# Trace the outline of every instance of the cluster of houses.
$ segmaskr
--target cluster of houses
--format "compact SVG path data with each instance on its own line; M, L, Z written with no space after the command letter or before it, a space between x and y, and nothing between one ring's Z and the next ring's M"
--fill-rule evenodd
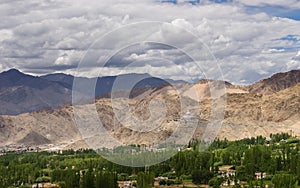
M14 144L10 144L12 145L8 145L2 146L0 148L0 155L2 155L6 153L12 152L16 153L29 152L49 151L63 151L66 146L66 144L48 144L36 146L31 146L23 144L18 144L20 145Z
M236 175L236 170L232 169L232 166L223 166L219 167L219 169L220 174L219 177L224 178L225 180L222 184L222 186L234 186L236 183L234 180L234 178ZM238 182L237 183L240 183L238 179Z
M37 183L33 185L32 184L32 188L59 188L59 185L50 183ZM136 188L133 183L135 182L132 181L122 181L118 182L118 187L121 188Z
M3 154L10 152L20 153L23 152L35 152L40 150L41 149L37 146L29 146L22 144L19 145L13 144L9 145L1 146L0 149L0 153Z
M221 177L225 179L226 181L225 180L222 184L222 186L234 186L236 183L239 184L241 183L240 180L234 181L236 174L236 170L232 169L232 166L223 166L219 167L219 169L220 174L219 177ZM267 175L265 172L256 172L255 175L255 179L258 180L265 179Z
M49 183L37 183L33 185L32 184L32 188L59 188L59 186L55 184Z

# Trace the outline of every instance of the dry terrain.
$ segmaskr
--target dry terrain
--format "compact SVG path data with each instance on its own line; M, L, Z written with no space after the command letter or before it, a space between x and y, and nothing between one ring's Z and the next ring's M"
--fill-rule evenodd
M142 144L151 145L163 142L170 137L180 143L192 136L197 139L202 139L205 130L214 124L213 110L217 108L224 108L222 112L222 128L214 130L218 137L234 140L259 135L267 136L271 133L288 132L300 137L300 94L299 71L294 71L287 73L282 73L249 86L234 86L228 83L208 81L202 81L193 85L180 83L169 86L149 89L130 99L117 98L113 99L107 98L99 98L92 104L88 104L72 106L66 106L52 110L44 110L12 116L0 116L0 145L20 144L31 145L38 145L64 143L70 148L76 148L87 147L86 142L91 146L96 146L100 142L107 147L111 147L121 144ZM195 127L184 121L190 114L198 120ZM220 106L219 102L224 102Z

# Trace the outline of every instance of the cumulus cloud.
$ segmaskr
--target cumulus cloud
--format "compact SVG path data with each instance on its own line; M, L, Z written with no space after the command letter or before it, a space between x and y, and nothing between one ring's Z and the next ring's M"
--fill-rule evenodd
M222 4L205 1L196 6L188 4L171 4L150 0L137 1L133 0L118 0L114 1L106 0L97 1L69 0L62 1L54 0L43 0L13 1L3 0L0 4L0 51L1 71L14 67L27 72L39 74L57 72L76 73L76 67L87 50L94 51L88 61L79 74L93 76L135 72L152 74L157 76L188 80L202 78L196 70L193 61L187 54L200 59L201 69L205 72L211 72L211 64L215 64L213 55L220 65L225 80L241 84L253 82L277 72L299 68L299 57L297 56L300 46L299 36L300 24L297 20L273 16L265 11L249 12L248 6L265 7L279 6L289 10L300 8L300 3L296 0L287 1L283 0L276 0L269 2L258 0L234 0L229 3ZM107 39L101 49L89 48L106 34L126 25L146 21L155 21L168 23L152 29L150 35L147 26L139 28L133 27L118 35ZM133 44L125 49L121 44L125 39L129 42L142 37L148 41L159 41L160 43ZM108 55L115 55L108 60L107 67L99 68L98 64L107 60ZM198 37L199 41L195 40L192 36Z

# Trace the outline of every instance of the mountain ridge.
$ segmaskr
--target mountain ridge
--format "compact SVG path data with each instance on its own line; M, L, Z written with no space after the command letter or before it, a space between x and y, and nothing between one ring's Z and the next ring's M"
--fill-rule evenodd
M92 96L99 97L101 96L106 97L112 90L113 85L116 79L125 80L148 77L148 78L138 83L134 88L155 87L166 83L165 81L145 74L127 74L115 76L111 76L94 78L76 77L62 73L50 74L42 76L34 76L25 74L16 69L12 69L0 73L0 104L2 107L0 110L0 115L16 115L31 112L45 108L55 108L72 102L72 91L82 93L82 96ZM85 88L90 85L95 85L95 93L87 93ZM76 79L77 87L73 87L74 78ZM119 85L125 87L127 85Z
M264 79L261 80L253 84L249 85L245 87L249 92L252 92L264 94L269 94L285 89L294 85L295 85L300 82L300 70L290 70L292 71L277 73L268 78Z
M44 108L56 108L65 104L71 103L72 99L73 82L75 77L72 75L61 73L50 74L41 76L33 76L23 73L16 69L12 69L0 73L0 105L3 107L0 111L0 115L18 115L18 114L30 112ZM296 83L300 82L300 70L294 70L287 72L274 74L272 77L261 80L253 84L245 86L237 86L225 81L225 85L228 92L251 92L265 94L270 94L273 92L279 91L296 84ZM95 96L109 97L112 90L112 85L118 76L109 76L105 77L94 78L76 77L76 78L76 82L84 86L90 85L96 82L95 92ZM134 79L137 77L149 77L153 78L137 84L136 91L133 91L131 97L133 97L143 93L149 88L163 85L178 84L185 83L184 81L170 80L165 81L148 75L138 74L128 74L126 75L119 75L120 80L126 80ZM200 87L206 87L206 93L209 94L209 88L205 84L210 80L200 80L198 83ZM85 92L84 89L79 88L80 92ZM93 96L90 93L85 95Z
M277 91L266 94L253 92L249 92L245 90L234 90L237 86L230 86L231 92L226 92L226 96L218 96L226 98L225 113L221 128L218 134L218 138L226 138L230 140L240 139L259 135L268 136L272 133L288 132L292 131L294 135L300 136L300 83L294 84L286 84ZM180 110L180 101L177 94L170 84L169 86L154 89L150 89L137 96L129 100L129 104L128 111L139 118L145 120L152 116L148 108L152 100L164 100L167 109L165 118L161 125L149 133L136 131L129 129L132 125L128 119L122 122L116 117L115 110L122 110L121 105L125 102L122 98L116 100L113 108L111 98L98 98L95 102L96 107L99 117L108 133L121 142L125 144L143 144L150 145L162 141L170 136L179 123L178 119L182 118L184 114ZM88 147L85 142L78 126L74 120L75 116L73 107L69 105L51 110L43 110L22 114L15 116L0 116L0 143L3 145L19 143L27 141L30 143L36 139L36 143L65 143L67 148L71 147L75 148ZM184 111L199 108L199 116L197 116L200 122L194 136L195 139L201 139L206 126L206 122L210 121L211 110L214 98L202 97L200 101L196 102L191 95L187 92L182 100L191 101L193 105ZM88 108L81 111L83 117L89 117L90 113L89 109L93 109L93 104L83 104L81 109ZM203 81L197 86L202 94L207 95L206 83ZM152 104L155 113L161 113L161 105ZM194 86L183 84L179 91L185 93L186 89ZM96 131L86 129L87 133L93 139ZM106 147L113 147L113 143L109 143ZM101 138L95 137L95 140L102 141ZM91 118L87 118L87 126ZM33 134L33 138L29 137Z

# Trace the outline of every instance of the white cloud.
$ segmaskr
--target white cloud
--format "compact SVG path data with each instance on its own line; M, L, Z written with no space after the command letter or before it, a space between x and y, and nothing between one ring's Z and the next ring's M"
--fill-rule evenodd
M10 39L13 35L13 34L11 30L7 30L3 29L4 30L0 30L0 42L2 42L2 41Z
M252 82L276 72L299 68L299 59L295 54L299 49L300 41L278 40L289 35L298 35L300 28L299 21L283 18L273 17L264 13L247 14L244 5L259 6L271 6L275 5L293 8L299 7L299 1L276 0L269 2L258 0L237 0L233 3L223 4L204 3L198 6L194 6L187 4L182 5L162 4L149 0L138 1L134 0L118 0L114 1L104 0L99 1L67 0L62 2L57 0L29 0L25 2L21 1L2 1L0 5L0 52L1 70L14 67L31 72L48 72L64 71L69 73L74 72L76 66L85 50L92 44L105 34L124 25L142 21L156 21L167 22L172 25L165 24L152 32L149 36L144 35L148 28L146 27L135 30L130 30L107 40L106 48L96 52L106 55L120 49L115 49L120 40L134 41L134 38L128 38L133 32L137 38L144 36L148 39L168 44L174 44L193 56L199 57L205 54L198 54L201 47L200 43L181 30L183 28L197 36L212 52L220 64L225 79L237 83ZM135 68L131 67L131 71L141 72L143 71L168 77L184 79L184 74L178 72L177 67L180 62L185 66L191 66L189 72L193 72L193 66L188 64L186 56L173 49L148 49L141 53L131 53L123 57L125 61L134 60L143 64ZM87 65L86 72L95 68L97 61L107 60L99 55L96 60ZM102 75L114 74L121 70L117 68L106 68L101 71ZM203 67L210 70L209 62L204 62ZM174 62L175 64L166 66L163 59L167 62ZM62 65L66 66L70 69L62 69ZM150 66L145 66L149 62ZM162 63L161 68L158 63Z
M291 58L289 62L287 64L287 68L290 69L300 69L300 51L298 51L298 52L295 56Z

